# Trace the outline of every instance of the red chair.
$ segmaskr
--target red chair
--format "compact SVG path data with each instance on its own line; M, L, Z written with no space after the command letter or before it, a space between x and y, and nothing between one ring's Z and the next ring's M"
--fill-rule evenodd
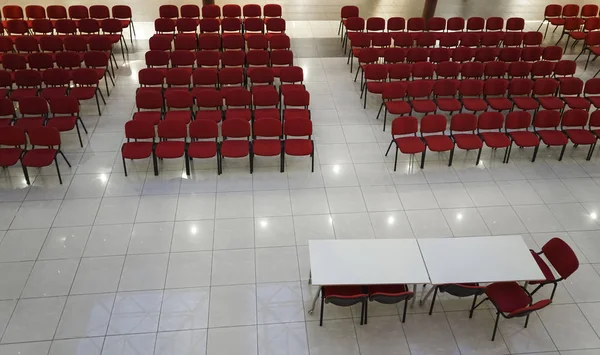
M253 125L252 138L252 147L250 157L253 161L255 155L262 156L280 156L280 172L284 172L284 167L282 137L282 127L280 119L270 118L265 118L260 120L255 121Z
M600 137L600 110L597 110L591 113L588 129L597 137ZM4 106L0 100L0 112L4 111L2 109ZM10 115L10 111L4 114L5 115ZM2 99L5 101L8 99ZM3 114L1 113L0 113L1 116ZM13 107L13 111L14 113L14 109Z
M248 34L247 29L245 35L246 40L246 44L249 50L268 50L269 46L269 41L264 34ZM263 22L259 19L253 19L259 21L262 26Z
M219 6L217 5L211 4L213 5L203 5L201 9L202 18L208 18L219 19L221 16L221 10Z
M388 18L386 27L388 32L401 32L405 30L406 28L406 22L404 18L402 17L392 17Z
M531 69L531 75L534 80L536 79L543 78L548 78L552 76L554 68L555 63L545 60L539 60L541 61L534 62Z
M254 4L245 4L242 9L244 19L245 18L260 18L262 15L262 9L260 5Z
M561 152L558 160L561 161L563 157L566 146L568 143L568 139L558 128L561 120L561 116L560 112L551 110L542 110L537 112L536 118L533 122L534 131L539 137L548 147L553 146L562 146Z
M484 75L485 79L494 78L504 78L506 75L508 67L507 63L500 61L493 61L485 63L484 68Z
M269 47L271 52L274 52L278 50L289 50L291 47L290 37L284 34L278 34L280 35L275 34L269 39L268 37L269 43Z
M219 71L219 82L220 90L226 94L228 91L237 89L244 88L244 78L243 71L238 68L224 68Z
M600 106L600 79L593 78L586 81L583 92L586 99L589 100L592 105L598 109Z
M77 86L71 88L68 95L74 97L79 101L88 100L95 98L97 105L99 115L101 116L100 103L99 105L98 93L106 106L106 102L99 88L99 80L95 69L89 68L81 68L73 71L72 74L73 83Z
M432 93L434 84L434 80L420 80L418 81L412 81L408 84L407 93L410 103L412 109L411 110L410 115L412 115L412 111L419 113L429 114L434 112L438 109L434 101L429 98Z
M303 83L304 78L303 73L302 67L296 66L281 68L280 73L280 85L279 90L281 96L285 96L285 94L291 91L300 89L305 91L305 87Z
M590 160L594 150L597 140L596 136L585 127L588 125L588 117L589 113L585 110L581 109L572 109L564 111L561 123L561 128L563 132L567 137L575 146L582 145L590 145L586 160Z
M198 25L200 18L200 8L198 5L194 4L188 4L186 5L182 5L180 10L180 14L181 18L193 19L196 23L196 25Z
M48 5L46 9L48 18L51 20L55 20L52 22L55 23L59 20L63 19L67 19L67 8L61 5Z
M421 169L423 167L426 151L426 147L423 139L417 136L418 126L418 119L412 116L407 116L405 117L398 117L392 121L392 140L389 145L385 155L387 156L393 144L395 144L396 148L394 166L394 171L396 171L397 164L398 150L404 154L411 154L411 159L418 153L422 153L421 162Z
M554 76L558 81L562 83L563 79L569 78L573 78L575 74L577 65L576 65L575 61L571 60L560 60L555 63L554 70Z
M600 18L596 17L591 18L587 18L582 29L572 31L568 32L569 38L573 38L574 42L573 41L572 48L580 41L586 39L588 35L597 30L600 29Z
M29 31L29 27L27 21L20 19L13 19L6 21L5 28L8 35L13 36L13 40L21 36L23 36L27 35Z
M388 69L386 65L380 64L372 64L364 66L364 79L365 81L363 86L361 89L361 100L364 94L364 108L366 108L366 104L368 92L381 95L385 86L388 74Z
M310 95L308 91L304 90L295 90L284 96L283 104L283 120L286 121L292 119L311 119L311 114L309 109L310 99Z
M447 25L446 27L448 32L454 32L458 34L459 34L464 31L465 27L465 19L461 17L452 17L447 20Z
M100 26L98 20L88 18L86 19L82 19L78 21L78 27L80 35L87 42L92 35L100 35Z
M25 8L25 14L28 20L28 22L39 19L46 19L46 11L44 7L40 5L27 5Z
M42 72L42 76L45 86L40 92L40 96L46 100L50 100L53 98L66 96L69 88L70 80L69 72L67 70L60 68L50 68Z
M385 107L384 118L383 131L385 131L387 120L387 114L400 115L410 114L412 109L408 102L405 100L406 96L407 87L406 83L400 82L389 82L384 85L382 96L382 102L376 119L378 119L382 108Z
M221 168L222 166L222 158L240 158L249 156L250 172L251 174L253 171L253 162L251 150L251 144L249 140L251 134L250 131L250 125L248 121L237 119L225 120L221 126L223 140L221 144L220 150Z
M537 47L541 46L543 39L543 37L540 32L535 32L529 31L531 32L525 32L523 39L523 43L524 47L534 46Z
M448 166L451 166L454 153L454 141L449 136L445 135L447 121L445 115L436 114L424 116L421 120L421 129L420 127L421 137L424 141L427 148L434 152L439 152L450 151L450 154ZM423 170L425 159L425 154L424 154L421 161L421 167Z
M478 119L477 128L478 133L485 144L487 146L495 150L499 148L505 148L505 152L503 160L503 163L507 163L510 151L509 149L511 142L509 138L502 130L504 123L504 116L499 112L485 112L480 114Z
M379 60L379 51L374 48L364 48L358 52L358 62L359 66L355 75L354 81L356 82L359 74L363 71L363 75L361 77L361 90L364 82L364 67L368 65L376 64ZM363 33L359 33L352 38L362 37ZM353 62L351 62L351 70Z
M559 61L562 57L563 52L562 47L554 46L546 46L548 47L544 47L544 49L542 53L542 60L555 61Z
M196 41L198 33L197 34L198 27L198 23L196 19L190 18L180 18L176 20L176 28L177 34L176 38L186 38L187 40L191 40ZM195 45L194 47L191 49L195 49Z
M123 29L129 28L130 34L130 39L132 43L133 38L136 34L135 35L135 30L134 23L132 17L132 11L130 7L126 5L114 5L111 10L113 18L118 19L121 23Z
M460 46L473 48L478 47L479 47L480 43L480 37L481 39L480 33L463 33L460 37Z
M554 96L559 88L559 84L556 80L548 78L540 78L535 81L533 88L533 95L543 109L548 110L562 110L564 107L564 102L558 97Z
M483 294L485 290L485 286L480 286L479 283L462 283L460 284L452 284L434 285L434 291L429 311L429 315L432 314L436 298L438 291L442 293L447 293L453 296L461 298L473 296L473 301L469 313L469 318L472 318L473 312L476 306L476 301L478 297Z
M72 36L78 35L77 34L77 22L71 19L60 19L56 21L54 25L55 33L61 37Z
M193 86L191 91L192 95L195 98L202 94L203 90L216 90L218 83L218 72L216 68L196 68L192 74L192 80Z
M348 57L347 64L350 64L350 71L352 74L353 66L353 60L355 57L358 58L359 64L359 71L360 69L360 53L367 48L371 47L371 42L372 36L368 34L364 33L356 33L352 38L350 42L350 49L348 52ZM378 51L371 50L371 56L375 56L375 53L379 54Z
M385 30L386 22L386 20L380 17L371 17L367 19L366 26L366 31L371 34L375 33L382 32Z
M544 37L546 36L550 22L551 19L557 21L557 23L559 22L562 10L562 6L557 4L551 4L546 6L544 13L544 19L536 31L539 31L545 22L547 22Z
M453 50L452 55L452 61L460 63L468 62L472 60L474 55L474 51L472 48L466 47L458 47Z
M243 23L244 29L244 36L247 41L252 37L256 35L261 35L268 43L268 38L264 34L264 23L262 19L258 18L246 18Z
M522 45L524 38L524 34L521 32L506 32L502 42L504 47L519 47Z
M474 114L459 113L452 116L450 124L450 136L458 148L469 151L470 150L478 150L476 165L478 165L480 158L483 145L482 139L475 132L478 127L478 123L477 116Z
M577 256L568 244L561 239L556 237L551 239L543 245L540 252L531 251L532 255L538 264L544 275L545 279L538 281L531 281L527 283L533 285L538 285L531 293L531 295L535 294L542 287L549 284L553 284L553 289L550 298L552 300L559 282L565 280L573 274L579 268L579 262ZM553 269L557 272L559 277L555 277L549 266L540 256L542 254L546 257Z
M394 46L397 47L402 47L409 48L413 46L414 45L414 41L413 36L412 38L410 34L403 32L398 32L393 35L394 42Z
M190 80L191 76L189 71L184 68L173 68L168 70L166 74L165 79L167 86L165 90L165 94L171 92L176 92L189 91L190 87Z
M223 15L224 19L227 18L240 18L242 14L242 10L240 6L236 4L228 4L223 6Z
M3 168L15 165L18 163L27 147L27 141L25 132L22 128L11 126L2 126L0 129L0 164Z
M408 289L408 286L404 284L398 284L394 285L376 285L368 287L369 299L370 302L377 302L383 304L396 304L404 301L404 309L402 317L402 323L405 322L408 301L414 297L414 293ZM367 324L367 308L365 304L364 311L364 323Z
M539 61L543 53L543 47L525 47L521 53L521 60L527 62L534 62Z
M226 17L221 20L221 29L222 37L226 37L230 35L241 35L242 31L242 22L239 18L233 17Z
M49 103L50 109L50 113L52 113L52 117L49 117L45 124L46 126L55 128L60 132L67 132L76 129L80 143L80 145L83 149L83 145L80 132L79 125L80 123L86 134L88 133L86 128L80 116L79 104L75 98L67 96L57 97L51 99Z
M54 67L54 63L52 55L45 53L31 53L28 57L29 64L30 68L40 71L50 69Z
M65 50L66 51L59 54L67 53L71 52L77 54L77 59L79 63L83 62L84 58L84 53L88 51L87 41L84 36L79 35L77 36L65 36L63 39ZM75 67L75 65L69 65L69 67ZM58 53L57 55L57 62L58 60Z
M348 18L354 17L358 17L359 15L359 8L356 6L347 5L349 6L343 6L341 9L341 13L340 22L338 28L338 36L342 36L345 32L346 22Z
M461 82L457 80L445 79L438 80L435 81L433 92L435 100L438 110L445 112L448 112L452 115L453 112L459 112L462 108L462 103L457 99L458 89Z
M474 60L477 62L485 63L495 61L498 56L501 49L496 46L492 46L494 47L483 47L475 49ZM487 35L493 35L495 36L497 34L491 33Z
M511 47L506 47L501 49L499 54L498 56L498 60L505 62L515 62L520 60L521 56L522 49L521 48Z
M510 98L513 102L513 109L515 105L519 109L526 111L531 110L537 110L539 107L539 103L531 96L534 84L532 80L528 79L519 78L511 79L509 84L508 93Z
M187 127L185 122L179 121L169 121L165 120L158 123L157 134L160 141L153 146L152 154L153 158L154 175L158 176L158 159L174 159L184 157L185 153L187 134ZM185 160L186 174L189 175L189 161L186 157Z
M170 91L165 92L165 100L166 112L164 116L164 121L175 121L187 124L194 119L193 107L194 103L193 97L189 91L185 91Z
M531 116L530 112L520 111L509 112L506 117L505 128L505 133L510 137L511 143L507 160L510 158L510 153L512 150L512 144L513 142L520 148L534 147L532 162L536 162L535 161L539 147L540 141L537 135L533 132L529 131L529 127L531 126Z
M223 107L223 93L214 89L205 89L199 94L195 96L196 102L198 109L195 118L198 120L208 120L217 123L221 122L223 115L222 109Z
M151 50L146 52L144 56L145 58L145 63L148 68L153 68L161 71L163 75L167 74L169 68L168 68L170 61L170 53L165 51L157 50Z
M461 81L459 88L459 95L460 95L463 108L475 113L479 111L487 111L488 106L487 102L483 98L483 92L484 84L483 80L467 79Z
M413 39L413 40L417 39L417 37L425 31L425 29L426 23L424 18L418 17L413 17L408 19L407 24L407 31Z
M77 22L82 19L87 19L90 17L89 12L87 6L81 5L73 5L69 6L68 11L69 17Z
M561 12L560 17L553 17L548 19L549 23L555 26L553 33L561 26L565 27L564 26L568 18L576 18L579 14L579 5L573 4L568 4L563 7ZM579 18L577 22L581 25L583 21L579 22Z
M457 79L460 72L461 64L449 61L439 63L436 67L436 73L438 81L440 78L447 79Z
M176 5L168 4L164 4L166 5L161 5L159 8L159 16L162 18L166 18L175 19L179 18L179 9Z
M320 321L319 325L322 326L323 322L324 308L325 303L343 307L348 307L361 303L361 316L360 325L364 323L367 305L368 295L367 291L362 286L321 286L321 304Z
M161 92L151 91L142 92L144 91L136 93L136 103L137 111L133 115L132 119L134 120L148 122L156 125L162 120L163 98Z
M110 78L112 85L115 86L115 84L111 73L108 69L109 63L109 56L105 52L99 51L91 51L84 53L84 62L86 67L94 69L96 72L98 80L104 79L105 82L107 95L110 96L110 93L108 87L108 78Z
M565 21L563 27L563 31L560 38L559 39L556 43L555 45L558 45L564 36L567 35L567 42L566 40L564 51L567 48L569 41L572 36L569 34L573 33L575 34L581 32L580 30L581 26L581 18L571 17L569 18L565 18ZM574 36L578 37L578 35Z
M580 97L584 86L584 82L579 78L563 78L560 82L559 94L560 98L564 101L567 106L572 109L580 109L589 110L591 103L584 97Z
M400 80L403 81L407 81L411 78L412 72L412 65L404 63L397 63L388 65L388 76L390 81L396 81Z
M342 45L344 49L344 53L346 53L347 44L349 39L352 39L352 36L356 33L365 31L365 21L363 18L356 16L358 17L351 17L346 20L345 25L346 30L342 39Z
M199 23L201 36L200 37L208 35L219 35L220 31L220 22L218 19L214 18L202 18Z
M511 31L515 31L522 32L524 29L525 25L525 21L523 18L515 17L510 17L506 22L506 29L507 33L505 33L505 35Z
M312 121L303 119L297 119L295 120L288 120L284 122L284 130L283 132L284 136L283 147L284 151L283 158L285 163L285 155L296 156L311 156L311 172L314 172L314 143L311 138L312 134ZM285 169L285 164L283 166Z
M106 35L110 38L112 43L120 43L122 55L125 61L125 50L128 54L128 47L122 33L122 29L123 29L121 21L117 19L105 19L101 21L101 28L104 35Z
M165 75L161 70L150 68L144 68L139 71L138 76L138 82L140 83L140 87L136 91L136 93L148 91L152 91L160 93L162 95L164 88Z
M13 102L9 99L5 97L0 98L0 127L10 126L16 118L16 114L15 109Z
M427 29L429 32L433 32L437 40L439 40L446 34L444 34L446 27L446 19L442 17L433 17L428 20L427 25Z
M419 62L412 65L412 74L413 80L433 79L436 67L434 63L428 62Z
M255 49L249 50L246 54L246 74L248 78L252 78L252 73L255 69L260 68L264 69L268 67L269 63L269 52L266 50L262 50Z
M436 68L442 63L449 63L449 62L451 58L451 50L450 50L446 48L434 48L430 50L430 61L433 63L437 64Z
M155 143L155 130L154 126L151 122L147 122L140 120L127 121L125 125L125 135L127 142L122 145L121 149L123 165L125 176L127 176L127 169L125 159L135 160L148 158L152 155Z
M27 97L24 97L19 100L19 111L22 116L14 121L13 125L23 128L25 131L29 131L30 129L43 126L48 116L48 105L45 99L38 96L31 96Z
M583 48L579 55L574 59L577 60L581 54L583 54L587 50L589 52L584 70L587 69L591 55L593 54L595 55L594 60L597 58L600 53L600 31L595 31L586 35L584 42Z
M282 14L282 9L281 5L277 4L265 4L263 8L263 13L265 21L265 23L274 18L281 18Z
M483 91L484 97L487 102L488 106L495 110L501 111L510 110L513 108L513 104L507 97L507 92L509 85L509 81L505 79L494 78L490 78L485 81Z
M16 89L14 89L10 92L9 96L12 101L19 101L24 98L29 97L36 96L41 88L42 80L42 73L36 70L29 70L19 70L15 72L15 81Z
M265 18L265 23L266 31L265 36L269 39L276 35L278 35L285 34L286 28L286 23L284 19L280 18L268 18L270 19Z
M91 5L89 9L89 14L90 18L98 20L107 19L105 18L110 18L110 11L107 5Z
M275 90L271 91L270 90L266 91L257 90L252 94L247 90L239 88L241 89L230 90L225 96L225 106L223 110L225 114L225 119L240 119L248 121L252 120L252 111L251 109L253 96L256 98L270 94L275 96L275 107L278 103L278 94ZM279 110L276 108L276 118L279 119Z
M253 104L252 111L252 116L255 121L267 118L281 120L281 114L279 106L279 94L275 91L268 90L266 91L259 91L253 92L251 98L247 91L243 95L237 94L236 101L239 102L233 102L238 106L244 106L241 110L245 110L239 113L240 109L234 109L233 113L235 118L250 119L250 112L246 112L248 105ZM229 115L230 107L228 103L228 110L227 114ZM302 115L302 118L308 118L308 116ZM295 111L299 109L291 109L291 111ZM289 110L288 109L287 113L289 118ZM293 93L288 94L293 96ZM286 100L289 104L289 99Z
M58 163L57 156L59 153L70 168L71 166L61 149L61 144L60 133L56 128L39 126L30 128L27 132L31 146L31 149L22 154L21 163L27 184L30 185L30 181L27 167L34 167L39 168L51 165L54 160L60 184L62 184L62 180Z
M196 58L193 52L186 50L174 50L170 55L171 67L185 70L188 74L188 76L191 76L194 69L194 65L196 61Z
M218 135L219 137L218 123L208 120L196 120L189 124L189 131L190 141L188 144L185 152L186 160L199 159L206 159L216 157L217 163L217 170L218 174L221 174L221 169L219 159Z
M19 36L14 39L15 50L19 53L28 55L32 53L39 52L38 42L35 37L31 36Z
M519 317L526 317L525 328L527 327L530 314L547 306L552 302L549 298L534 303L530 294L521 286L516 282L499 282L488 285L485 289L486 296L496 308L497 312L493 334L491 340L494 341L498 325L500 315L507 319Z

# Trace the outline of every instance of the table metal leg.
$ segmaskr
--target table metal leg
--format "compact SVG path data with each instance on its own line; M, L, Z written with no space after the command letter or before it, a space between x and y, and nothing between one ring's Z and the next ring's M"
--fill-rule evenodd
M427 293L420 301L420 305L423 305L434 290L435 288L435 286L432 286Z
M312 283L312 272L313 271L309 270L309 275L308 284L311 285Z
M413 284L413 294L414 294L413 298L411 302L411 308L414 308L415 303L416 299L417 285L418 284Z
M308 310L308 314L312 314L316 306L316 303L318 299L320 294L322 291L322 287L319 287L319 289L313 299L312 304L312 305L311 309Z

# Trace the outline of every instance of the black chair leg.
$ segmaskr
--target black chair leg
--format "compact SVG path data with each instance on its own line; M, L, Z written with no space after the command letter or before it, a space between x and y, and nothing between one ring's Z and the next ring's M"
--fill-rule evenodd
M321 296L321 302L320 317L320 321L319 325L322 326L323 322L324 308L324 298L325 297Z
M58 161L56 155L54 159L55 163L57 172L59 180L59 182L62 186L62 178L60 172Z
M361 318L361 325L364 324L366 325L367 323L368 305L367 300L366 300L362 302L362 307L364 310L364 320L362 319L362 315Z
M384 112L384 119L383 130L384 132L386 128L387 116L387 107L386 110Z
M553 288L550 299L553 300L553 298L555 294L557 287L557 283L554 283Z
M382 100L382 104L380 106L378 113L376 117L376 119L379 119L380 114L382 109L384 105L384 103ZM384 131L385 129L385 123L384 125Z
M387 156L389 152L390 148L391 150L392 145L394 142L393 138L392 141L391 141L385 154L385 156Z
M529 319L530 318L530 314L529 313L526 317L526 322L525 320L524 328L527 328Z
M394 170L395 172L397 168L398 150L399 150L398 147L396 147L395 154Z
M476 167L479 164L480 158L482 152L482 148L481 147L478 151L478 153L476 161Z
M408 299L405 299L404 304L402 320L402 323L405 323L406 315L407 311Z
M70 163L64 154L61 150L57 151L59 152L69 167L71 167L71 164Z
M425 160L426 154L426 149L425 149L422 154L421 161L421 166L420 166L422 170L424 167Z
M539 147L539 145L537 145L536 147L535 145L533 156L531 161L534 162L535 162Z
M564 146L562 147L560 155L558 160L561 161L562 161L565 150L566 149L566 145L562 145Z
M127 176L127 171L125 159L124 157L122 158L124 171L126 178Z
M478 295L476 294L473 299L472 305L469 313L469 318L472 318L476 303Z
M452 148L450 152L450 154L448 166L451 166L452 164L454 152L454 148Z
M153 154L153 163L154 171L154 175L157 176L159 175L158 168L158 163L157 158L155 154Z
M438 286L433 286L435 287L431 303L430 305L429 314L430 315L432 314L436 298L438 290Z
M496 317L493 333L492 339L490 340L494 341L498 325L500 314L500 313L498 310Z
M27 185L30 185L30 181L28 171L26 167L27 166L22 165L22 167L24 175Z

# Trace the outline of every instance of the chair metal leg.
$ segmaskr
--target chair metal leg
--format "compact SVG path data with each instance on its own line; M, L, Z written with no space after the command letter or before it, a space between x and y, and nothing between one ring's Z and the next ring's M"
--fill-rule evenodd
M153 160L154 174L156 176L158 176L159 172L158 171L158 163L157 158L155 154L151 155L153 156Z
M562 161L563 156L566 148L566 144L564 145L562 146L564 147L562 147L560 155L558 160L561 161Z
M123 166L125 175L127 178L127 171L125 159L126 158L122 157Z
M505 152L503 160L503 163L508 163L508 161L510 153L510 147L512 146L509 146L505 148Z
M422 170L424 167L425 160L426 154L426 148L422 153L421 164L420 168L421 167Z
M254 157L252 152L250 152L249 157L250 172L252 175L253 171L253 159Z
M59 180L59 182L62 186L62 180L61 176L58 162L57 157L56 155L54 159L55 163L57 172Z
M431 315L432 314L435 302L438 290L438 286L434 286L434 291L431 302L429 311L429 315Z
M479 164L480 158L482 152L482 148L481 147L478 151L478 153L476 161L476 167Z
M472 306L471 306L469 314L469 318L472 318L476 303L478 295L476 294L473 299Z
M322 326L323 322L324 308L324 298L325 297L321 296L321 300L320 315L320 321L319 325Z
M587 158L586 159L587 161L591 160L591 158L593 154L595 147L596 143L595 143L591 145L590 146L590 147Z
M525 320L524 328L527 328L529 319L530 318L530 314L529 313L526 317L526 322Z
M450 152L450 154L448 166L451 166L452 164L454 152L454 148L452 148Z
M79 120L77 119L76 118L75 126L78 136L80 144L80 145L83 149L83 145L81 136L79 126L77 121Z
M367 320L368 306L367 300L365 300L364 302L363 300L362 307L363 311L361 314L361 325L365 324L365 325L367 324ZM364 320L363 318L364 315Z
M100 89L97 86L96 90L102 100L104 105L106 105L106 102L104 97Z
M383 131L385 131L387 119L387 107L386 110L384 112L384 118Z
M390 150L392 145L394 142L393 138L389 145L387 150L386 151L385 156L387 156Z
M398 151L399 150L398 147L396 147L395 152L395 158L394 167L394 171L396 171L397 167Z
M539 32L540 29L543 25L546 20L544 19L541 23L537 30L535 31L538 32Z
M100 117L101 115L101 111L99 103L98 95L96 91L95 98L97 105L97 107L99 115Z
M406 315L407 311L408 299L405 299L404 304L403 310L402 323L405 323ZM414 294L413 297L415 297Z
M552 301L555 294L557 287L557 283L554 283L552 293L551 291L551 296L550 298Z
M493 333L492 339L490 340L494 341L498 325L500 314L500 313L498 310L496 317Z
M549 27L549 22L548 20L546 27L545 33L544 34L544 38L546 37Z
M189 160L190 160L188 156L187 151L186 151L184 155L185 163L186 175L189 176L190 174L190 169Z
M384 105L384 103L382 99L382 104L381 104L377 115L376 118L378 120L382 109ZM384 126L385 128L385 123Z
M69 167L71 167L71 164L70 163L62 151L63 150L59 150L58 153L60 153L63 158Z
M22 168L27 185L30 185L30 181L28 171L26 166L22 165Z
M536 147L535 145L533 156L531 161L534 162L535 162L536 157L538 152L539 147L539 143Z

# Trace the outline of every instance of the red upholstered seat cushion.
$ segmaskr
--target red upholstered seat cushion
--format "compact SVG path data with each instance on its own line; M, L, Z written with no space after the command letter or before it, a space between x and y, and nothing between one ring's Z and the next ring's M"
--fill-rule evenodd
M468 150L477 149L481 148L483 146L483 142L479 136L475 134L453 134L453 137L457 146L462 149Z
M547 20L553 25L556 26L560 26L564 25L565 21L565 19L563 18L551 18Z
M66 96L67 92L67 88L65 87L48 87L50 88L45 88L41 91L40 96L47 100L51 100L53 98Z
M166 112L164 119L166 120L175 121L179 121L183 122L187 124L191 121L191 115L190 111L185 110L187 111L170 111ZM220 122L220 117L219 115L219 120L216 122ZM217 111L219 114L220 115L220 111Z
M150 157L152 153L152 148L154 143L150 142L128 142L123 145L122 152L122 156L127 159L142 159Z
M568 138L575 144L579 144L583 145L594 144L597 138L593 134L587 130L581 129L563 129Z
M508 99L503 97L499 97L497 98L488 98L487 101L489 105L492 109L502 111L511 109L513 105L511 101Z
M342 298L347 297L365 297L368 295L363 291L361 286L327 286L323 288L323 295L325 298L332 297L338 297Z
M17 163L18 162L23 151L23 150L24 149L12 147L14 148L0 148L0 166L4 167L11 166Z
M510 146L510 140L507 135L501 132L481 132L481 136L485 143L488 147L497 148L502 148Z
M462 105L460 101L456 99L450 98L439 98L436 100L438 108L442 111L449 112L459 111L462 107Z
M543 308L550 304L551 304L552 300L548 299L544 299L539 301L532 305L528 307L524 307L519 309L517 309L509 313L507 316L509 318L521 316L524 316L532 312Z
M21 89L16 89L11 92L10 95L10 99L14 101L18 101L21 99L26 97L37 96L38 89L31 89L19 88Z
M568 144L568 139L561 131L551 130L539 130L537 132L540 137L545 144L551 146L560 146Z
M77 116L58 116L60 117L55 117L48 120L46 124L46 126L51 127L53 127L57 129L61 132L69 131L75 128L77 118L75 117Z
M366 85L368 92L379 94L383 93L384 88L385 88L387 83L385 82L368 82Z
M582 97L565 97L563 99L568 106L573 109L583 109L587 110L590 106L590 102L586 99Z
M534 99L530 97L516 97L512 99L515 104L519 109L524 110L533 110L538 108L539 106L538 102Z
M305 86L302 84L284 84L280 86L281 93L285 96L286 94L292 91L299 90L305 90Z
M221 143L221 155L225 157L246 157L249 153L249 142L246 140L233 140L229 139L231 140L226 140Z
M258 109L254 110L254 119L256 120L268 118L274 118L279 120L280 118L280 113L278 109L274 108L264 108L262 109Z
M256 139L252 141L253 152L255 155L264 156L275 156L281 154L281 141L277 139L278 140L272 139Z
M29 167L43 167L52 164L57 153L57 149L49 148L45 148L43 149L33 149L26 152L22 159L22 165Z
M69 96L73 96L79 100L85 100L94 98L96 92L96 88L94 87L73 87L69 92Z
M216 156L217 152L217 145L215 141L197 141L189 143L188 148L188 156L192 158L210 158Z
M522 147L533 147L539 145L539 139L533 132L525 131L515 131L513 132L509 132L510 137L511 137L517 146Z
M306 139L286 139L284 144L285 152L286 154L296 156L304 156L312 154L313 150L313 144L312 140Z
M18 127L20 127L27 131L29 129L33 127L39 127L43 125L45 118L43 117L26 117L24 118L20 118L15 121L14 125Z
M527 294L517 282L499 282L498 283L494 283L486 287L485 292L487 296L497 308L500 311L504 313L510 313L525 307L529 305L530 300Z
M597 108L600 107L600 96L594 96L590 97L587 97L587 98L591 103L593 105Z
M283 112L283 116L284 120L300 118L303 119L310 119L310 115L309 110L305 109L285 109Z
M431 100L411 100L411 104L413 108L416 112L423 113L435 112L437 108L436 104Z
M185 142L181 141L165 141L159 142L156 146L155 151L155 155L159 158L176 158L180 157L184 155L185 147Z
M140 112L135 112L133 116L133 120L137 120L149 122L153 124L153 125L157 125L160 121L161 117L161 113L156 111L142 111Z
M544 109L549 110L556 110L561 109L564 107L564 103L560 98L556 97L541 97L539 98L538 99L540 104Z
M424 142L418 137L400 137L395 139L396 144L401 152L405 154L414 154L423 152L426 148Z
M252 114L250 109L238 108L228 108L225 112L225 119L228 119L233 118L240 119L248 121L250 121L252 117Z
M392 114L398 114L400 115L410 113L411 110L411 106L405 101L387 101L386 103L385 101L385 106L388 112Z
M454 143L448 136L442 135L432 135L430 136L426 136L424 137L427 147L432 151L448 151L454 148Z
M488 105L486 101L482 99L476 98L463 98L462 101L465 108L470 111L485 111L488 107Z

